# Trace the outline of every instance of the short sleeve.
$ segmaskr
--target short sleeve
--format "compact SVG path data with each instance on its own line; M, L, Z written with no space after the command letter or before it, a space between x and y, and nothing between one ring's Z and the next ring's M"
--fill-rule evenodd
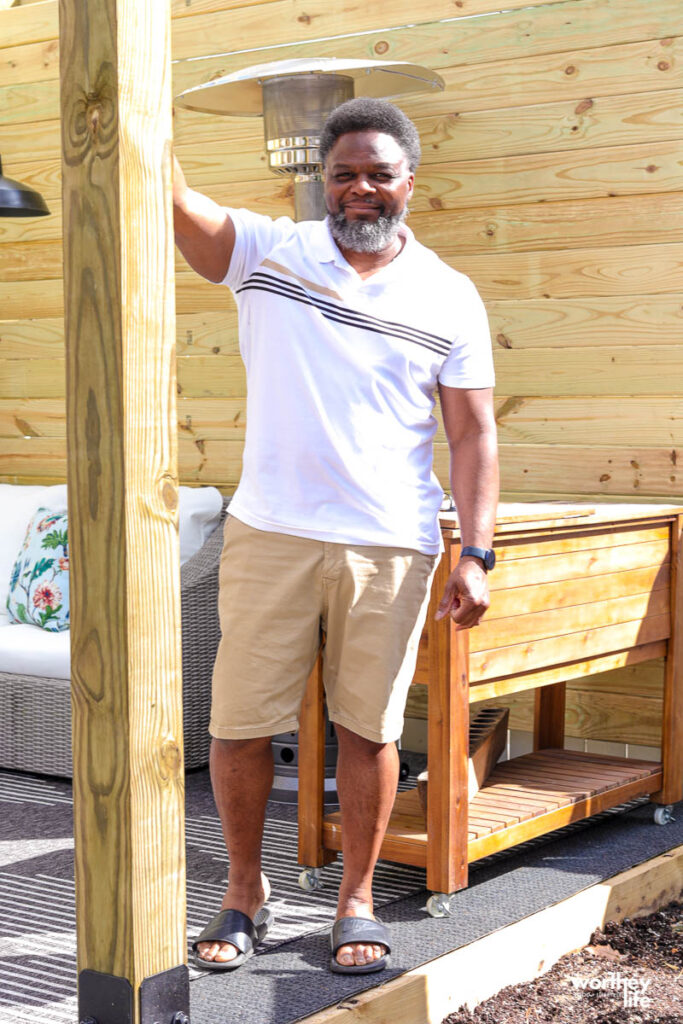
M288 239L296 230L296 224L289 217L282 217L274 220L267 216L243 209L227 209L234 225L236 237L235 245L227 274L221 283L234 289L240 286L277 244Z
M473 283L466 277L458 275L459 279L453 313L456 330L453 345L438 375L439 382L448 387L480 389L493 387L495 383L491 338L487 314L483 303Z

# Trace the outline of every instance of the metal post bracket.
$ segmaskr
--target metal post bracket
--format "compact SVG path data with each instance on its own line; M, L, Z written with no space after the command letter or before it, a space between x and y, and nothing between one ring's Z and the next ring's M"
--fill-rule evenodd
M79 976L78 996L80 1024L134 1024L134 1000L133 989L128 979L90 970L83 970ZM189 1024L189 973L186 965L180 965L142 980L139 991L140 1009L139 1024Z
M86 969L80 972L78 983L79 1022L94 1021L98 1024L133 1024L133 989L128 979Z
M189 973L186 965L179 965L143 980L140 987L140 1024L189 1024Z

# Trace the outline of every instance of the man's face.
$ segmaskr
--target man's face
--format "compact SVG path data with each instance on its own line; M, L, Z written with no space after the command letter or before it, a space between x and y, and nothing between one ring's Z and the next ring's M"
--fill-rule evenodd
M347 221L361 221L374 222L382 215L392 218L402 216L413 191L414 175L410 172L406 157L400 145L392 136L377 132L351 132L341 136L328 154L326 162L325 196L328 212L334 216L341 213Z

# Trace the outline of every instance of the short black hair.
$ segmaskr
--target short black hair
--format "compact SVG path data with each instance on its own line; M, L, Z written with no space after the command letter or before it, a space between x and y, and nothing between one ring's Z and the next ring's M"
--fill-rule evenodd
M346 133L376 131L392 136L401 147L407 159L411 173L415 171L420 162L421 150L418 132L412 121L395 105L385 100L363 97L358 97L342 104L333 110L326 120L321 133L319 149L321 160L324 164L329 153L339 138Z

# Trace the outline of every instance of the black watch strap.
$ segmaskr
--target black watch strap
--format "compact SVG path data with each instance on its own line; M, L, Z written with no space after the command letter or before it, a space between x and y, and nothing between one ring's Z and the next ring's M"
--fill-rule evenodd
M464 546L461 550L460 557L468 556L472 556L480 559L486 572L494 568L496 560L494 549L486 549L470 546Z

